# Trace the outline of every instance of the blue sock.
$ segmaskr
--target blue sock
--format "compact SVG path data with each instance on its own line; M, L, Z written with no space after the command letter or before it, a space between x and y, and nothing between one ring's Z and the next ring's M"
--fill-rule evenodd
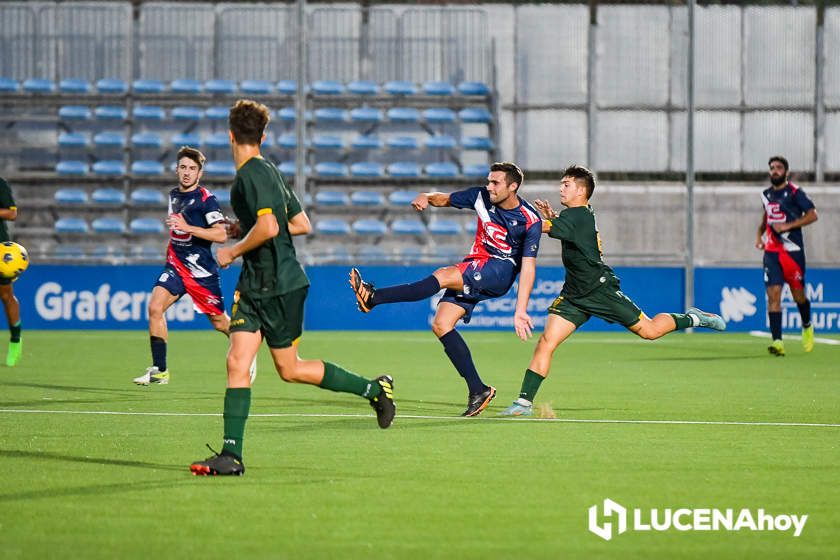
M782 329L781 325L782 321L782 312L768 312L769 322L770 326L771 336L773 340L782 340Z
M801 318L803 328L809 327L811 323L811 306L810 301L806 300L805 302L797 305Z
M431 274L430 276L417 282L376 289L373 298L372 305L377 305L390 303L419 301L430 297L440 291L440 285L438 280Z
M464 340L457 331L454 329L439 338L444 347L445 352L455 367L459 374L463 377L467 384L471 395L485 390L487 386L483 382L479 376L472 359L470 351Z
M151 350L153 361L153 366L157 367L159 371L166 371L166 341L162 338L154 336L150 337Z

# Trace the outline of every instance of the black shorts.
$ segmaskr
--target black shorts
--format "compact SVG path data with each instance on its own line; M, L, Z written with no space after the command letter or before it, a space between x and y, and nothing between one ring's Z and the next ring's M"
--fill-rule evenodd
M281 349L292 346L302 334L304 315L304 305L308 291L308 287L304 287L282 295L262 298L251 298L246 294L235 291L230 324L230 331L261 332L269 347Z

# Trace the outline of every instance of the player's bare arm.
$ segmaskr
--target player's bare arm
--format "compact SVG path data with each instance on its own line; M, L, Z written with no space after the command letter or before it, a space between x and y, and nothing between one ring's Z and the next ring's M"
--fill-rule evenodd
M217 260L220 266L224 268L229 266L237 258L257 248L267 241L275 237L279 234L279 225L273 213L265 213L258 216L257 220L253 228L239 241L235 244L229 247L223 247L217 250Z
M764 250L765 246L763 239L763 237L766 227L766 212L762 212L762 218L758 229L755 243L755 247L760 250Z
M776 232L781 233L806 226L818 220L817 212L815 208L811 208L803 215L799 218L789 223L779 223L773 224L773 228Z
M446 193L436 192L431 192L429 193L421 193L412 201L411 205L418 211L424 211L428 206L441 207L446 207L450 206L450 195Z
M0 219L8 221L15 221L17 216L17 208L0 208Z
M533 322L527 312L530 295L535 282L536 272L536 257L523 257L519 278L516 307L514 318L514 325L516 333L523 341L528 340L532 335L532 331L534 327Z
M288 221L288 228L289 232L292 236L309 234L312 229L311 223L305 211L301 211L293 216Z
M166 223L170 230L175 230L183 232L202 239L221 244L227 242L227 232L224 223L220 222L208 227L193 226L187 223L181 214L171 214L166 218Z

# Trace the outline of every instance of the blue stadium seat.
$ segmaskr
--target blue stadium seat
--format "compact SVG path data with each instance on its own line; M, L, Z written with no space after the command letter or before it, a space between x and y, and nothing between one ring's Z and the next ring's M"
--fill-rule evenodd
M344 145L342 138L334 135L314 135L312 142L312 146L317 149L342 149Z
M91 92L92 88L91 84L87 80L81 79L62 79L59 83L59 90L61 93L76 94L86 94Z
M467 222L464 226L464 231L471 234L475 234L477 231L478 224L478 220L477 219L475 220L471 220Z
M428 137L425 142L425 147L428 149L454 149L457 145L454 137L442 134L443 135L433 135Z
M220 189L214 189L213 192L217 200L220 205L226 205L230 204L231 197L230 194L230 190L222 188Z
M63 148L83 148L87 147L89 143L89 139L87 135L83 133L74 133L62 132L58 138L58 145Z
M387 110L387 116L390 122L394 122L415 123L420 121L420 113L418 109L411 107L395 107Z
M163 163L153 160L140 160L132 162L131 169L132 174L146 176L159 175L163 175L165 171Z
M16 93L19 91L20 85L18 81L14 79L6 77L0 77L0 93Z
M393 221L391 225L391 230L394 234L401 235L422 235L426 233L426 228L423 223L423 222L415 218L400 218Z
M55 202L62 205L77 205L86 204L88 200L87 192L82 189L76 188L60 188L55 192L54 197Z
M372 218L367 218L363 219L359 219L353 222L352 227L354 233L362 235L383 235L387 233L387 227L385 223L378 219Z
M326 177L346 177L348 174L348 168L346 164L335 162L321 162L315 165L315 174Z
M165 257L164 250L165 246L161 244L141 244L132 246L131 251L131 255L138 260L151 261L158 261Z
M397 178L416 178L421 175L420 166L414 162L395 162L388 165L387 169L389 176Z
M492 114L485 108L468 107L463 109L459 113L459 117L462 122L467 123L488 123L492 122Z
M127 112L125 108L121 106L107 106L99 106L95 108L94 113L97 120L125 120L127 117Z
M455 88L451 83L442 81L426 81L423 85L423 90L425 94L439 96L452 96L455 92Z
M321 219L316 222L315 227L316 232L320 234L331 235L341 235L345 236L351 234L351 229L347 222L342 219L333 218L331 219Z
M314 111L314 117L316 122L342 122L347 120L347 111L343 109L334 107L327 107L323 108L319 108Z
M204 116L204 110L198 107L188 106L180 106L172 108L171 115L174 120L185 121L200 121Z
M92 112L90 108L85 106L74 106L63 106L59 108L58 117L63 120L90 120L92 116Z
M430 222L428 228L429 232L435 235L458 235L463 231L459 223L453 220L445 219L437 219Z
M286 95L295 95L297 92L297 82L294 80L280 80L276 86L279 93Z
M231 177L236 174L236 168L233 162L227 161L211 161L206 164L204 171L207 176L224 176Z
M153 121L163 121L165 118L165 111L161 106L145 105L138 105L133 108L132 114L134 119L138 120Z
M130 198L131 202L136 205L149 205L156 206L163 205L166 201L166 200L163 194L160 190L149 188L139 188L131 191Z
M99 244L91 249L90 254L91 257L97 259L119 259L124 258L124 253L121 247L105 244Z
M471 81L466 81L458 84L458 90L462 95L479 96L486 96L490 94L490 88L485 84L481 82Z
M229 116L229 107L225 106L215 106L207 109L204 114L205 117L210 120L222 120L227 121Z
M289 177L296 175L296 163L293 161L285 161L281 162L278 168L282 175Z
M173 146L177 147L186 146L197 148L201 148L201 140L198 134L192 133L179 133L172 136L171 141Z
M355 95L376 95L380 92L380 88L375 82L362 80L351 81L347 86L349 92Z
M236 82L230 80L220 79L212 79L206 81L204 85L204 90L208 93L215 94L228 95L236 93L238 89Z
M147 148L156 149L161 148L163 143L160 135L153 132L142 132L132 135L131 141L133 146L139 148Z
M465 248L457 245L440 245L435 247L434 252L432 252L430 256L435 262L452 263L457 263L463 260L465 253Z
M343 94L345 90L344 86L341 82L330 80L316 80L311 85L312 92L317 95L338 95Z
M217 132L208 136L203 139L203 145L209 148L218 149L225 149L229 148L230 144L229 136L228 132Z
M141 217L130 220L129 229L131 233L143 235L144 234L164 234L165 229L160 219Z
M492 151L494 147L492 140L487 137L482 137L470 136L462 139L462 148L465 150Z
M266 150L275 147L275 138L273 132L266 132L265 137L261 144L261 148Z
M164 83L160 80L148 79L137 79L132 84L132 88L135 93L142 94L154 94L163 93L166 88Z
M349 204L349 198L346 192L340 191L319 191L315 196L315 202L320 205L329 206L343 206Z
M406 245L399 248L398 253L398 259L402 265L414 265L422 262L424 255L422 248L416 245Z
M350 111L350 117L353 122L370 123L378 123L383 121L383 114L381 109L369 107L358 107Z
M126 170L125 164L120 160L100 160L93 164L92 169L95 175L111 176L124 175Z
M470 164L464 166L463 170L463 174L468 177L479 177L483 178L487 176L489 172L489 165L485 164Z
M359 135L352 140L352 147L357 150L374 149L378 149L382 148L383 144L382 140L376 135Z
M112 187L97 188L92 194L91 197L92 202L98 204L117 205L121 205L125 203L125 195L123 191Z
M363 206L367 207L376 206L384 206L385 202L383 194L377 191L358 191L351 194L350 201L353 206Z
M446 108L430 108L423 111L423 117L427 123L454 123L456 119L456 114L452 109Z
M404 206L408 205L420 194L416 191L406 190L399 190L391 193L388 197L389 203L396 206Z
M372 178L384 176L384 169L383 165L377 162L370 162L367 161L354 163L350 166L351 175L355 177L370 177Z
M285 133L280 136L277 141L278 146L283 149L292 150L296 149L297 145L297 138L295 133Z
M83 218L75 217L66 217L64 218L60 218L56 221L54 226L56 233L64 234L68 233L77 234L81 234L88 233L89 227L87 223Z
M124 80L116 78L104 78L96 81L96 88L99 94L125 94L128 90L128 84Z
M125 233L126 229L125 224L121 219L114 217L101 217L93 220L91 223L91 227L94 232L97 233L120 234Z
M72 245L64 243L61 243L54 248L52 255L54 258L66 260L80 260L85 258L85 251L83 247L76 245ZM79 232L57 232L60 233L81 233Z
M124 134L120 132L104 131L105 132L100 132L94 135L93 140L94 145L98 147L119 148L125 147L126 143L126 139Z
M277 113L278 118L282 121L292 122L296 120L296 111L294 107L282 107Z
M450 162L436 162L425 165L425 174L431 177L444 177L442 178L454 177L458 175L458 169L456 165Z
M38 94L42 94L55 93L56 87L52 80L40 78L31 78L25 80L23 83L23 88L24 92Z
M240 84L240 89L244 94L255 95L268 95L274 93L274 86L272 82L261 80L243 80Z
M389 149L417 149L419 145L417 138L410 136L399 136L387 139L387 145Z
M203 92L204 86L200 81L192 79L176 79L171 82L170 87L172 93L181 94L199 94Z
M89 166L85 161L68 160L57 162L56 169L56 174L64 176L75 176L86 175L89 171Z
M378 265L387 264L393 261L393 256L388 250L378 245L362 245L357 252L357 260L369 265Z
M413 95L417 93L417 87L414 83L406 81L389 81L384 84L384 91L391 95Z

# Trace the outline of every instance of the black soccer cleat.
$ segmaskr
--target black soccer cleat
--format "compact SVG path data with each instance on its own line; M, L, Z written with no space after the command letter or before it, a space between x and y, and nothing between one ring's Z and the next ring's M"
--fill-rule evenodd
M349 280L357 301L358 310L364 313L370 312L374 305L372 301L375 293L375 288L372 283L364 282L358 269L352 268L349 275Z
M461 415L465 417L471 417L476 416L482 412L496 396L496 391L494 387L488 386L485 390L479 393L469 395L467 408Z
M216 452L208 446L214 455L202 461L198 461L191 464L190 469L193 475L202 476L226 475L239 476L244 475L245 467L243 462L232 455L226 454L220 454Z
M393 398L393 380L391 376L387 375L383 375L373 380L380 385L381 389L380 394L370 400L371 407L375 410L379 427L383 429L388 428L394 420L396 408Z

